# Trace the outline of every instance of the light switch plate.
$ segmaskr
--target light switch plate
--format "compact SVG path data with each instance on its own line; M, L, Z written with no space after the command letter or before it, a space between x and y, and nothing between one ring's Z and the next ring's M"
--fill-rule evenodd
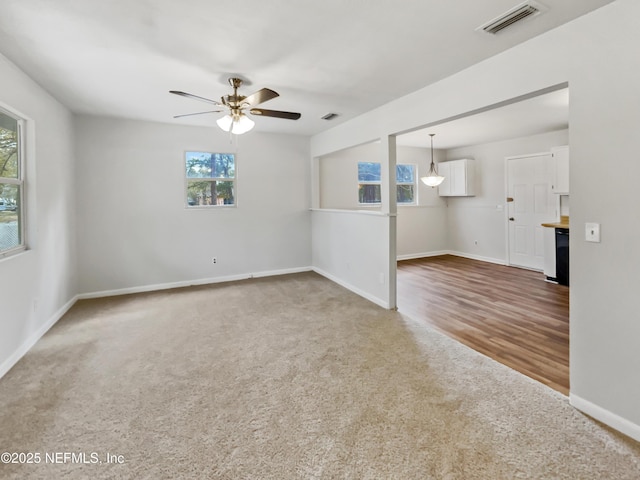
M585 223L585 240L589 242L593 242L598 243L600 242L600 224L596 223Z

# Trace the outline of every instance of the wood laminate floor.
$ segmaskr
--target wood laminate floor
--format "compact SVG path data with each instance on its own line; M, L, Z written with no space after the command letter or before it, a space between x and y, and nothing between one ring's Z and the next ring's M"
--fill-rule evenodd
M398 262L398 307L400 312L427 323L432 327L470 347L566 395L569 391L569 288L544 281L542 273L447 255Z

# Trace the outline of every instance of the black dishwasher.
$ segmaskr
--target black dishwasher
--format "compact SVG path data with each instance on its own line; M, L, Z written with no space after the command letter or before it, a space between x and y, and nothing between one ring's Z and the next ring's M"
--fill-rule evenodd
M565 228L556 228L555 231L556 255L556 279L559 285L569 285L569 229Z

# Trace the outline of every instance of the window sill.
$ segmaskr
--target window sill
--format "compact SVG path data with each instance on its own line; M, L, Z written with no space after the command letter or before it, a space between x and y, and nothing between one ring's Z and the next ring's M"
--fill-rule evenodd
M212 205L190 206L184 206L185 210L190 211L201 211L206 210L210 211L213 210L232 209L238 207L236 206L238 205L235 204L231 205Z
M20 246L22 247L17 247L13 249L5 251L1 253L0 254L0 262L10 259L19 257L19 256L30 251L24 246Z

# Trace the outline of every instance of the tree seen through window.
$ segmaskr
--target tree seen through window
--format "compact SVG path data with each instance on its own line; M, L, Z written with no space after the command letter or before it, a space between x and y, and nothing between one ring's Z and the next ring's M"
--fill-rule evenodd
M376 162L358 162L358 192L360 204L381 204L381 164ZM397 202L400 204L411 204L415 203L415 165L399 164L396 167Z
M207 206L235 205L235 155L226 153L192 152L186 152L185 159L186 180L187 184L186 191L187 207Z

